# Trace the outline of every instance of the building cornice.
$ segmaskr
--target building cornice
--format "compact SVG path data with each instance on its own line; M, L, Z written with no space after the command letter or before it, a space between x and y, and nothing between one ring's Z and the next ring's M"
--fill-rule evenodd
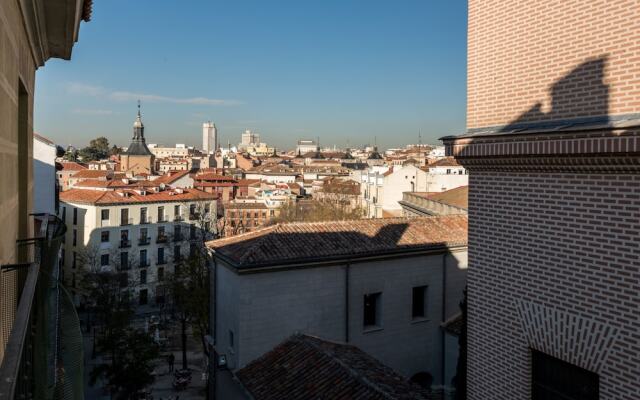
M50 58L70 59L73 46L78 39L79 26L82 19L87 17L85 8L90 8L90 0L19 0L19 6L23 21L33 60L38 67L43 65ZM86 1L89 6L85 6Z
M610 127L585 130L559 130L552 132L502 134L493 136L465 137L448 137L442 139L446 147L447 154L455 157L459 163L471 171L482 170L524 172L587 172L610 173L640 173L640 127L632 126L628 128Z

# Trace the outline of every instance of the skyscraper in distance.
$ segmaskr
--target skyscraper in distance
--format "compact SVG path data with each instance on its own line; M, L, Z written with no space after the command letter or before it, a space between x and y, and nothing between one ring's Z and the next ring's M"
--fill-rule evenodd
M214 123L209 121L204 123L203 124L203 148L202 146L204 152L209 153L214 151L218 148L217 141L217 129Z

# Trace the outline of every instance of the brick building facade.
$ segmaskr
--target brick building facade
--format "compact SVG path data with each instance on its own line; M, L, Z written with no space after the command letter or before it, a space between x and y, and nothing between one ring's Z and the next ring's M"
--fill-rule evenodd
M637 245L640 232L640 80L638 59L640 54L640 1L629 1L557 2L477 1L469 1L468 131L462 136L443 138L448 152L469 170L468 383L469 399L637 399L640 388L637 377L640 373L640 270Z

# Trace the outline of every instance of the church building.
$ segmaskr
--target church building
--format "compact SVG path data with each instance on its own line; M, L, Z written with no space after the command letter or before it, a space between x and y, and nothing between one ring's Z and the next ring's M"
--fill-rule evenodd
M138 104L138 112L136 120L133 125L133 136L132 141L126 152L122 153L120 157L121 164L121 171L133 173L135 175L140 173L153 174L154 172L154 156L146 145L144 135L144 126L141 120L140 107Z

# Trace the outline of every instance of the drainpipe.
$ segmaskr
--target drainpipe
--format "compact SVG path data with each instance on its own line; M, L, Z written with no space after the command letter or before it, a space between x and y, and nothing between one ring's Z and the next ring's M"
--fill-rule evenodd
M442 307L441 314L442 312L441 323L441 372L443 391L445 386L445 342L446 338L445 331L442 327L442 325L446 320L446 305L447 283L447 253L445 252L442 259Z
M350 261L347 261L345 268L345 343L349 343L350 338L349 325L349 292L350 284L349 286L350 270Z

